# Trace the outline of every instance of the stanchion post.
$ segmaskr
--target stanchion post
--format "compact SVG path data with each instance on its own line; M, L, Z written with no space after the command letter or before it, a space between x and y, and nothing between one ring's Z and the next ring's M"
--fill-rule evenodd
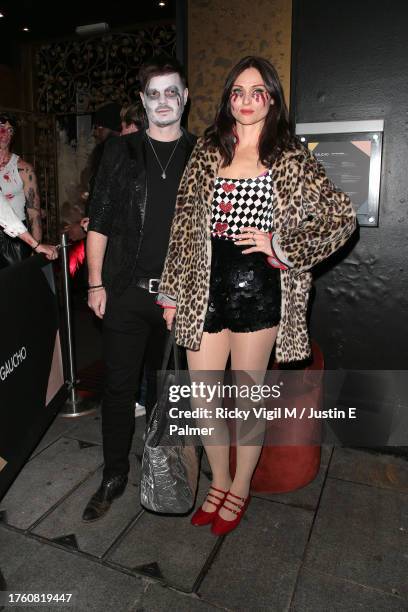
M65 382L69 395L59 415L65 417L75 417L82 416L95 412L98 406L98 402L90 398L84 398L79 395L77 389L78 381L77 377L73 330L69 268L68 245L68 237L67 233L62 233L61 238L61 253L63 293L63 307L65 330L65 352L66 356L65 373Z

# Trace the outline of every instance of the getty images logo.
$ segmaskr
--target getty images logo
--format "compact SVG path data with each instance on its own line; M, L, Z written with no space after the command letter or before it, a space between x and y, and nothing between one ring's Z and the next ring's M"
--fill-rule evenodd
M0 380L3 381L26 359L27 354L26 347L22 346L19 350L14 353L11 357L0 366Z

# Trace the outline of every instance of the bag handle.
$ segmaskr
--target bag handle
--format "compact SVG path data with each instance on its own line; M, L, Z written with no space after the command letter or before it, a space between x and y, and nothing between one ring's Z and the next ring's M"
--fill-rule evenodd
M161 376L158 387L161 390L164 384L165 372L168 368L169 363L171 354L173 350L174 362L174 366L176 377L179 375L180 369L180 363L179 350L177 344L175 340L175 328L174 323L170 332L169 332L164 351L162 363L161 368Z

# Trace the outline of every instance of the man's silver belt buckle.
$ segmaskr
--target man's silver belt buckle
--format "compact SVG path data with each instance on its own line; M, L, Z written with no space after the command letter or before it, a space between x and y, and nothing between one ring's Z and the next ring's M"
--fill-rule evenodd
M160 279L151 278L149 281L148 289L149 293L158 293L159 287Z

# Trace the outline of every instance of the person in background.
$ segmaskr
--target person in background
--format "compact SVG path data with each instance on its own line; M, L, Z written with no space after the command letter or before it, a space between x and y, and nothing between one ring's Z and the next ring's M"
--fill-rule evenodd
M136 132L146 125L145 115L142 104L140 103L122 107L120 114L121 126L120 135L122 136ZM86 232L88 228L89 221L89 217L84 217L80 222L82 229ZM86 198L88 199L90 193L86 193Z
M30 248L30 253L44 254L50 260L58 258L58 251L56 246L41 243L37 241L27 229L23 222L17 216L10 206L8 201L0 191L0 231L9 237L14 240L20 240ZM4 259L0 253L0 269L11 265L9 259Z
M74 242L83 239L86 235L86 231L89 221L88 211L90 198L91 198L97 173L104 151L106 143L110 141L113 137L119 136L121 132L121 106L115 102L111 102L102 106L95 112L93 120L93 133L96 144L90 156L87 169L88 179L88 190L81 193L81 198L85 204L85 216L78 222L65 225L63 229L67 232L70 240Z
M117 103L111 102L98 109L95 113L93 123L93 128L96 145L91 155L90 165L89 188L89 196L86 203L89 203L92 196L99 167L107 144L111 139L120 135L121 131L121 106ZM87 204L87 213L89 204Z
M121 122L121 136L128 134L134 133L138 131L143 127L145 127L146 122L146 118L143 107L141 103L136 103L128 106L124 106L121 110L120 114Z
M0 193L2 197L2 207L4 212L6 205L14 214L15 219L21 223L14 226L18 228L18 233L0 229L0 267L6 267L22 260L30 256L33 249L37 252L41 252L53 259L57 257L57 249L49 245L41 245L42 235L42 229L40 199L37 181L33 166L11 151L11 148L16 129L16 120L10 113L0 113Z

